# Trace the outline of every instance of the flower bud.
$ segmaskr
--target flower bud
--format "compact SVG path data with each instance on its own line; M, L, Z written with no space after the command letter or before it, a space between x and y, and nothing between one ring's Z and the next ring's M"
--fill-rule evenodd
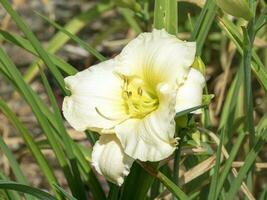
M182 115L184 116L181 116L175 119L176 123L176 126L180 128L185 128L187 126L188 122L188 116L186 115Z
M192 65L192 67L200 72L205 76L206 72L205 65L201 58L198 56L197 56L194 61Z
M253 17L253 14L250 8L249 7L247 0L215 0L216 4L224 11L229 14L236 17L241 17L248 21Z
M116 5L124 8L129 8L137 12L141 10L141 8L139 4L134 0L112 0Z
M192 135L192 139L196 142L197 146L200 146L201 144L201 133L198 131L194 132Z

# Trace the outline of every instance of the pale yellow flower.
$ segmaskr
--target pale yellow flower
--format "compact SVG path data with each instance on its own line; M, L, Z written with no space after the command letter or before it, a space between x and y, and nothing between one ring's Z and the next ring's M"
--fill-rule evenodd
M76 130L83 131L87 129L97 131L101 135L100 139L94 147L92 155L92 162L98 172L106 176L108 180L120 185L123 183L123 178L127 175L132 164L135 159L143 161L159 161L168 157L173 153L176 147L177 141L174 137L175 131L175 124L174 117L177 112L200 105L202 100L202 91L205 81L203 75L195 69L191 68L195 55L196 44L193 42L184 42L169 34L164 30L154 30L150 33L143 33L133 40L124 48L120 54L113 59L100 63L65 79L66 86L71 92L71 96L65 97L63 105L63 112L66 119Z

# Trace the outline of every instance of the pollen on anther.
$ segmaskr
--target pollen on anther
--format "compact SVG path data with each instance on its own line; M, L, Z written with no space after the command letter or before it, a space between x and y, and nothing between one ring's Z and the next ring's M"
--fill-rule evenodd
M143 92L143 91L141 87L139 87L138 89L138 93L141 97Z

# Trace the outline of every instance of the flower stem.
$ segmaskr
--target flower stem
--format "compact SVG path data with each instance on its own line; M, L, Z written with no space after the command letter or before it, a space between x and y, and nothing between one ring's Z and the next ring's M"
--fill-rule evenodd
M249 144L250 148L252 148L255 142L255 131L254 127L253 110L252 86L251 73L251 63L252 55L253 43L255 38L254 21L255 21L254 16L248 23L247 27L243 29L244 40L243 41L243 51L244 83L244 109L246 116L245 125L245 129L249 134ZM247 178L247 183L250 189L252 188L252 182L253 178L252 176L253 170L251 170ZM255 12L254 0L250 0L250 8Z

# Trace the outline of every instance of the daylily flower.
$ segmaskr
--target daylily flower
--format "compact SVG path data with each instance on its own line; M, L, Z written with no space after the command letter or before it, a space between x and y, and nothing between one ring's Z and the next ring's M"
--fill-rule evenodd
M129 43L122 51L119 55L112 59L98 64L65 79L66 86L71 92L71 96L65 97L63 105L63 113L68 122L77 130L82 131L89 129L97 132L101 135L99 140L93 148L92 157L92 163L98 172L104 175L111 182L121 185L125 176L128 175L131 165L135 159L143 161L160 161L170 156L175 150L177 143L177 138L174 137L175 133L175 124L174 117L177 112L200 105L202 101L202 90L204 86L205 80L203 76L198 70L191 68L195 55L196 46L195 42L184 42L169 34L164 30L154 30L150 33L143 33Z

